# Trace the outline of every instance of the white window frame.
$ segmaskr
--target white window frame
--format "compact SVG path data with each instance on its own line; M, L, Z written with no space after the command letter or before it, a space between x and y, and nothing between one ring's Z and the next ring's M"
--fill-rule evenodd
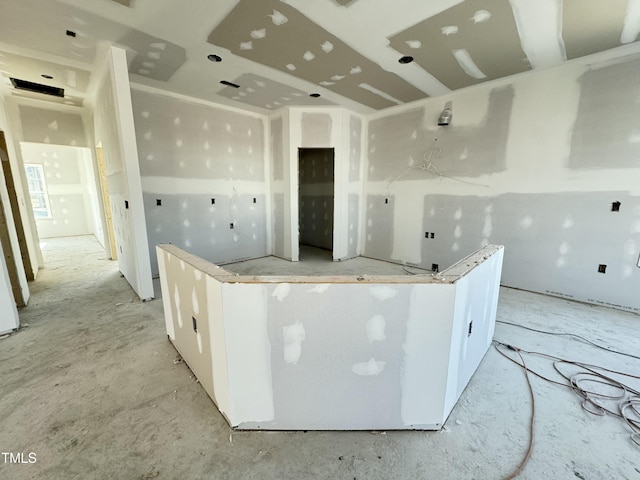
M34 163L25 163L24 166L31 200L31 204L36 220L48 220L52 219L52 213L43 166L42 164ZM35 175L39 181L41 188L31 180L30 182L30 170L35 172ZM35 203L33 197L37 195L42 197L44 206L36 206L41 202Z

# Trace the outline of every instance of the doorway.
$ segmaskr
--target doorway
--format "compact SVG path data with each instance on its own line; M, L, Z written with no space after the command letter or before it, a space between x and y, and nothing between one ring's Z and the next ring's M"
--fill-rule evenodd
M300 255L301 260L312 256L326 256L328 261L333 259L334 215L335 181L335 154L333 148L300 148L298 160L298 224Z
M91 151L87 148L48 144L20 142L26 179L39 238L44 241L53 238L89 235L95 236L104 248L105 243L96 180Z
M117 252L115 236L115 232L111 210L111 205L106 174L106 169L103 148L101 144L96 147L96 155L98 170L98 174L102 197L107 227L108 251L112 260L117 260Z
M8 195L9 197L9 204L11 211L20 250L20 255L24 269L25 275L28 281L32 281L35 279L34 270L29 253L25 231L19 207L18 201L11 164L9 159L7 146L4 132L0 131L0 157ZM19 306L20 302L16 299ZM17 255L18 251L13 253ZM20 174L17 178L21 178ZM4 253L7 254L7 249ZM25 304L23 299L22 304Z

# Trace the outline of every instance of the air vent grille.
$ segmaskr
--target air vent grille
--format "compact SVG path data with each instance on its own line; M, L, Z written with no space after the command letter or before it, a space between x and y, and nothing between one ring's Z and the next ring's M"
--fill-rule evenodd
M11 78L11 82L16 89L22 90L54 96L64 98L64 89L62 88L40 84L24 80L13 78Z

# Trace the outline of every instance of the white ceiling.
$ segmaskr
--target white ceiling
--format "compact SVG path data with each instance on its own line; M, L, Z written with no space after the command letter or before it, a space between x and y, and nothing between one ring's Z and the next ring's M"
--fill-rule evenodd
M338 105L365 113L533 69L549 67L571 59L637 42L640 31L640 0L394 0L136 0L4 0L0 20L0 79L5 93L50 99L42 95L15 92L8 78L12 77L65 88L66 98L58 101L79 106L90 94L89 78L95 78L98 50L108 44L118 44L129 50L131 82L263 113L288 105ZM397 60L405 54L415 57L414 63L402 64ZM221 79L241 85L239 90L219 84ZM221 56L223 62L213 63L206 58L211 53ZM75 38L66 35L67 29L76 32ZM44 74L54 76L50 81L40 76ZM320 93L320 98L309 97L310 93Z

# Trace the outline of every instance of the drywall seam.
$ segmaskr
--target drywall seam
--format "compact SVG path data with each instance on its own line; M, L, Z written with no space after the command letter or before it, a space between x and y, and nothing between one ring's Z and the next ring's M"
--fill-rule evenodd
M424 203L422 196L418 197L411 195L403 195L397 194L394 199L393 232L393 243L391 255L392 260L402 263L407 263L420 264L422 260L421 253L424 237L421 224L416 222L407 221L407 215L417 215L417 218L423 218Z
M344 123L345 113L343 109L332 116L332 144L334 147L334 214L333 237L333 260L339 260L347 258L348 254L348 194L347 189L349 182L349 162L348 151L349 131L348 122Z
M226 346L226 330L224 324L224 300L222 294L222 283L212 277L211 275L206 274L206 297L208 305L210 344L212 349L211 353L214 395L218 408L230 424L231 422L230 416L231 410L231 401L229 381L229 375L228 354Z
M364 255L366 247L366 228L367 202L366 200L370 185L367 173L369 170L370 159L368 154L369 148L369 120L368 117L363 119L362 128L361 161L360 181L361 185L360 194L359 231L358 251L359 255Z
M443 414L445 401L444 395L447 385L447 363L450 350L451 325L454 314L455 285L428 285L414 285L411 292L406 338L403 348L404 358L404 369L400 380L402 396L401 411L402 420L407 427L426 424L441 426L444 420ZM442 391L443 395L438 397L431 394L435 391Z
M174 321L171 306L170 292L168 282L168 276L166 262L171 254L163 249L159 246L156 247L158 266L159 266L161 291L165 293L162 297L163 308L164 310L166 332L171 340L175 340Z
M220 179L206 179L184 178L152 176L141 177L142 191L145 193L152 193L160 195L165 194L171 194L208 195L214 192L219 194L223 192L230 195L235 193L239 195L246 194L269 194L269 187L266 182Z
M272 180L271 175L271 166L272 164L270 139L271 141L271 121L269 117L265 117L262 122L263 128L263 168L264 182L261 183L264 189L266 215L265 213L267 229L266 230L266 250L267 254L273 254L274 243L273 232L273 228L268 226L273 225L271 185Z
M484 79L488 76L482 72L473 59L467 49L456 49L451 52L459 65L466 74L471 77L475 79Z
M223 283L222 288L224 301L223 306L224 323L227 352L229 388L231 394L230 415L231 425L236 426L245 422L269 422L274 420L273 387L271 373L271 348L267 328L267 293L265 285L255 284L235 284Z
M512 8L523 51L525 52L532 68L552 67L566 60L566 54L563 40L561 36L562 24L562 7L561 0L540 0L533 2L526 0L509 0Z

